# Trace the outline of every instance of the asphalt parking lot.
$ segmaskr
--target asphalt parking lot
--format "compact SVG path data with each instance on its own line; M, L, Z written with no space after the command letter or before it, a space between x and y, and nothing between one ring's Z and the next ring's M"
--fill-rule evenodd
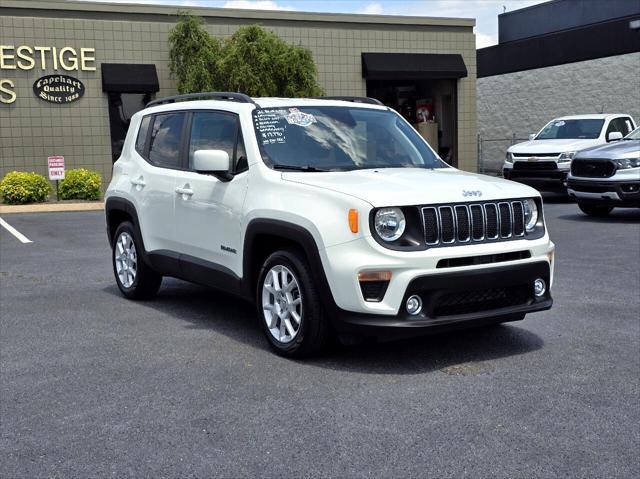
M24 244L0 227L0 430L0 476L10 478L57 477L277 477L638 477L640 473L640 315L640 210L616 210L609 218L597 220L582 215L575 204L547 202L547 222L557 249L555 308L509 325L400 342L335 349L323 357L302 362L283 359L271 353L254 320L252 308L220 293L166 278L157 300L137 303L123 299L114 283L102 212L7 215L2 217L33 242Z

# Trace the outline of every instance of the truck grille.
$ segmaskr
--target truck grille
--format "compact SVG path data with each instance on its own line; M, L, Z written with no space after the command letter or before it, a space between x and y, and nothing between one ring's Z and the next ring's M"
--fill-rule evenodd
M557 163L554 161L534 161L530 162L526 161L515 161L513 164L513 168L516 170L557 170Z
M606 160L576 160L572 162L571 169L571 174L578 177L601 178L607 178L613 176L616 170L616 166L613 162Z
M422 212L426 244L430 247L451 245L485 241L501 241L524 236L524 209L523 202L518 200L499 202L490 202L471 204L442 205L423 207Z

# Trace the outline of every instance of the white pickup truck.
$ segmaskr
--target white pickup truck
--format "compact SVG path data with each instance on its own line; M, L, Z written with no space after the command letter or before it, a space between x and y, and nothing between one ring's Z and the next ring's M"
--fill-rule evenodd
M621 139L636 128L635 120L629 115L623 114L593 114L568 116L557 118L545 125L540 132L531 135L529 141L511 146L507 151L503 169L504 178L528 184L540 190L564 190L567 176L570 170L572 160L578 151Z

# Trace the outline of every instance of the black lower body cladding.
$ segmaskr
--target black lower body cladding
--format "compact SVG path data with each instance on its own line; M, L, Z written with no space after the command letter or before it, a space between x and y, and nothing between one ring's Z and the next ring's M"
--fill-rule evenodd
M388 339L434 333L463 328L523 319L526 313L550 309L553 302L549 289L550 283L550 266L546 261L462 271L418 277L411 282L406 290L400 313L394 316L354 313L338 309L334 318L335 327L340 332ZM405 301L412 295L421 296L424 306L419 315L411 316L404 309ZM543 279L547 289L540 297L534 294L534 283L535 279Z

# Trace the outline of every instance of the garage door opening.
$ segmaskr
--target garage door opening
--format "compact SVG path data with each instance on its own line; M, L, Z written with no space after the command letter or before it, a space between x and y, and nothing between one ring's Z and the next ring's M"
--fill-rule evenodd
M427 54L362 53L363 76L366 80L367 96L375 98L397 111L414 126L440 156L453 166L458 165L457 148L457 94L458 80L468 75L461 55Z

